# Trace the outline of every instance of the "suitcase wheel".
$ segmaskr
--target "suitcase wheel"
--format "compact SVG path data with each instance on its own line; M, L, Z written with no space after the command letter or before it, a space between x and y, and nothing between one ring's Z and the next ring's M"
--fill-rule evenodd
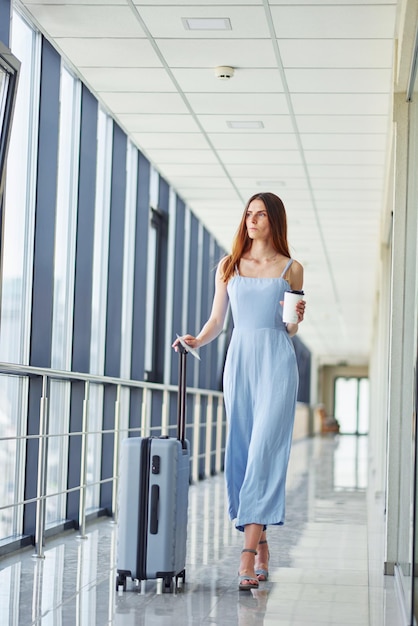
M126 576L118 573L116 577L116 591L119 591L120 587L122 587L124 592L126 591L126 586L127 588L126 581Z
M163 593L172 593L174 589L174 581L173 577L169 576L163 578L163 587L162 589Z
M186 574L185 570L182 570L176 577L176 584L177 588L178 588L184 585L186 581Z

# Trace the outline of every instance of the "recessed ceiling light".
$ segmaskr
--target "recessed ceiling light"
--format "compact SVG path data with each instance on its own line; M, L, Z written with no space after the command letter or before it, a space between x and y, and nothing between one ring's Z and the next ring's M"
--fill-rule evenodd
M182 18L183 25L186 30L232 30L231 23L229 18Z
M227 121L227 125L229 128L238 129L255 129L264 128L264 124L260 121Z

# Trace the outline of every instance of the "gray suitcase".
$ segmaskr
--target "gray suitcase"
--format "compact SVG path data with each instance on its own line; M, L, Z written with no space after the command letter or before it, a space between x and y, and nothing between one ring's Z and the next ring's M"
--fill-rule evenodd
M150 579L163 579L163 591L171 591L180 581L185 582L186 543L187 536L188 494L190 470L190 453L189 444L185 436L186 379L185 374L186 350L179 345L180 353L177 438L161 437L134 437L126 439L122 442L120 468L117 555L117 569L116 588L126 590L127 578L140 581Z

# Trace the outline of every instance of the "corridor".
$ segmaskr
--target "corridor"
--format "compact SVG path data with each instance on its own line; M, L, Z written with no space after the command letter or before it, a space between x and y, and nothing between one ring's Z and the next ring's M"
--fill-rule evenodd
M242 537L227 519L223 476L219 475L190 486L190 496L186 584L174 594L162 594L160 585L154 580L136 586L133 582L125 593L115 591L115 573L116 527L107 517L87 526L87 539L78 539L74 530L47 541L44 561L34 558L32 548L0 561L0 624L11 626L48 625L55 626L140 626L217 624L247 626L292 626L325 625L398 626L403 623L397 607L393 579L382 575L383 524L382 503L367 486L367 437L333 436L299 441L293 444L288 479L286 526L269 528L269 539L271 555L269 581L260 585L258 591L242 592L237 591L237 570Z

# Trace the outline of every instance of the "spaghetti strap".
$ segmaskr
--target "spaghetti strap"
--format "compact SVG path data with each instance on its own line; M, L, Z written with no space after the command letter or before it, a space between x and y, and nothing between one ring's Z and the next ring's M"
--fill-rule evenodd
M288 270L292 264L294 259L290 258L283 271L280 277L280 278L284 278L285 275Z
M234 275L238 276L240 275L239 273L238 264L235 264L235 268Z

